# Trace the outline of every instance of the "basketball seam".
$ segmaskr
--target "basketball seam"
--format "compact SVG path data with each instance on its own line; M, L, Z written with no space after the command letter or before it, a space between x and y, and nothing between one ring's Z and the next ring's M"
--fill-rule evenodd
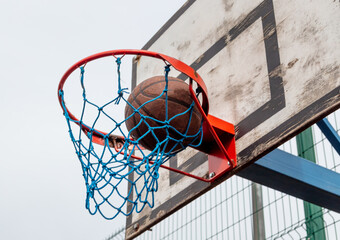
M139 109L142 110L145 114L145 115L155 118L147 109L143 107ZM152 149L152 147L148 141L142 140L142 145L147 148ZM175 130L169 129L167 130L171 131L168 133L171 135L178 134ZM134 130L137 132L138 136L141 136L145 134L146 133L142 134L141 133L138 127ZM131 104L135 103L139 105L140 107L141 103L137 100L139 99L135 99ZM162 124L156 121L154 121L152 122L158 126L162 126ZM152 139L156 140L154 141L160 140L157 136L157 139L157 140L155 138L151 132L146 135L152 134ZM188 142L195 138L193 137L187 137ZM136 123L136 117L134 116L132 116L134 123L135 125ZM188 120L186 123L186 128L189 124L190 127L189 117ZM200 115L194 114L199 118ZM156 134L156 137L158 133L154 133ZM181 132L181 134L185 134L183 133ZM138 108L137 106L136 110ZM177 102L176 104L178 104Z
M155 98L159 96L161 94L156 95L148 94L144 92L145 89L153 85L164 82L164 80L159 80L159 81L151 83L152 84L146 85L144 88L143 86L145 82L145 81L142 82L139 88L136 93L139 93L137 94L133 95L130 95L133 99L134 102L139 94L143 94L146 97ZM183 101L181 101L175 98L171 97L168 96L168 100L173 101L171 102L177 103L184 106L188 108L192 105L187 103ZM183 83L185 82L180 80L174 79L169 79L169 81L175 82L179 82ZM193 110L196 115L200 116L200 112L194 108ZM164 96L162 96L158 99L162 99L165 100L166 97L164 93ZM141 105L139 101L138 103L140 105Z
M192 110L193 112L185 112L191 107L194 102L189 92L189 96L191 97L192 102L188 103L180 99L169 96L166 96L166 94L161 95L162 93L157 94L147 93L146 89L151 87L155 87L155 85L160 84L164 85L165 83L164 76L159 76L155 82L148 83L146 80L137 85L137 87L133 90L133 94L130 94L129 99L128 99L133 108L129 106L126 112L132 114L136 114L134 109L139 109L139 114L151 117L155 119L156 118L147 105L142 106L142 102L145 104L145 102L138 99L138 95L140 95L152 102L155 98L160 99L164 102L159 104L165 104L166 98L170 102L175 104L175 107L169 107L168 103L168 109L176 108L176 105L184 107L184 111L182 111L187 119L185 122L185 128L178 133L185 134L186 131L190 129L190 114L194 114L194 118L202 120L202 117L199 111L195 105ZM157 131L153 132L155 133L157 137L156 139L150 131L147 135L151 134L151 139L141 139L141 144L145 147L151 149L153 145L152 142L164 141L163 137L159 138L163 133ZM135 129L137 136L142 136L148 131L148 127L146 125L145 120L142 120L142 128L137 128ZM188 88L190 87L184 81L174 78L169 77L168 81L173 83L177 82ZM152 121L152 125L157 127L160 126L165 125L157 121ZM170 128L168 133L171 135L178 135L177 131ZM132 116L133 124L136 125L137 123L137 116ZM193 137L187 137L188 143L192 141ZM158 129L161 131L165 131L165 129ZM157 90L161 90L160 88L156 88ZM172 116L176 118L176 115ZM141 133L143 130L144 134ZM191 116L191 121L193 118ZM170 125L174 127L171 123ZM141 116L138 117L141 118Z
M147 116L154 118L155 118L153 114L145 107L145 105L140 108L140 110L141 110L145 112ZM140 106L142 105L140 101L138 99L134 99L134 102ZM193 113L195 114L199 120L201 115L196 113L195 109L193 109ZM181 105L179 102L172 101L175 103ZM154 122L158 123L156 124L160 126L161 123L159 123L156 121ZM163 100L165 101L165 99L160 99ZM189 112L185 113L188 114L189 114Z

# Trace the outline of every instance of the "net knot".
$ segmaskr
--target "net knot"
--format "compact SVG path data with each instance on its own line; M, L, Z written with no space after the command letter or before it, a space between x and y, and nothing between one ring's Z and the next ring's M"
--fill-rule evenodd
M121 61L121 57L117 57L116 60L117 66L118 82L118 95L113 101L114 103L118 105L120 102L120 101L123 97L124 93L130 93L126 90L128 90L128 88L122 88L121 85L121 80L120 69Z
M130 92L126 91L129 89L127 88L122 88L124 89L119 89L118 92L118 96L114 101L115 104L119 104L121 99L123 98L123 94L126 93L128 94Z
M120 65L121 63L121 57L117 57L116 60L117 65Z
M59 94L62 98L64 94L64 91L63 90L59 90Z
M165 68L165 74L169 73L170 71L170 66L172 65L166 65Z
M97 183L93 182L89 185L88 186L87 192L90 198L93 198L94 196L94 192L96 188L96 184Z

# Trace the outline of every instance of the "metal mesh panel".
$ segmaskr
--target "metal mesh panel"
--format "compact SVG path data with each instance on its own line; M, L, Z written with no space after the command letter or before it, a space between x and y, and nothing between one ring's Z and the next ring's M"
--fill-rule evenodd
M253 235L253 223L257 212L253 211L252 202L252 182L236 176L234 176L202 196L156 225L150 230L137 237L137 239L240 239L260 239ZM256 211L263 211L264 221L265 239L307 239L307 227L303 204L302 200L296 198L275 190L262 186L262 190L263 208ZM317 164L340 173L340 157L315 124L313 130L314 145ZM321 207L323 223L322 229L314 228L317 231L325 231L326 238L332 240L340 239L340 214ZM327 117L329 121L339 134L340 131L340 110ZM281 146L280 149L288 152L297 155L296 139L294 138Z

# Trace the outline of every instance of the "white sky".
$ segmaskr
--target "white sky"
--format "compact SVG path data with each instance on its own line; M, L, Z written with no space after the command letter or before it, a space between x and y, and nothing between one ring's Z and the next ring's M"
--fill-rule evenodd
M121 217L110 221L105 220L99 215L91 216L85 208L85 188L80 166L67 132L67 126L57 99L57 87L62 74L75 62L87 56L101 51L124 48L141 48L176 11L186 0L161 1L157 0L103 0L99 1L79 0L61 0L57 1L37 0L0 0L0 71L1 87L0 102L1 116L0 121L1 131L0 148L2 152L0 162L0 239L103 239L125 224L125 218Z

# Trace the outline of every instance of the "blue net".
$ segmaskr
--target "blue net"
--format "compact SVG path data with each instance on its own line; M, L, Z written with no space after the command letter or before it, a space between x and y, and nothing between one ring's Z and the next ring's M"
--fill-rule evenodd
M113 99L102 105L97 105L87 98L84 79L85 73L85 66L80 66L80 82L82 90L82 107L80 119L75 119L67 110L65 103L63 90L59 91L70 136L81 165L86 188L86 197L85 206L92 215L98 212L106 219L113 219L119 214L130 215L133 211L141 212L146 205L152 208L154 204L154 194L158 189L159 169L165 162L188 146L197 147L202 143L202 125L196 133L188 135L188 127L184 133L178 131L169 123L184 114L190 114L189 126L194 109L194 102L183 112L168 118L168 77L171 66L166 65L164 77L166 83L164 89L160 95L136 108L127 101L128 89L121 86L121 77L120 68L122 58L116 58L118 91ZM166 114L165 121L161 121L150 116L141 113L141 109L147 104L162 97L165 101ZM122 121L118 121L116 116L112 116L108 110L116 109L120 103L132 107L133 112ZM157 142L154 149L147 150L138 143L148 134L152 134ZM110 120L112 128L107 133L97 130L97 124L102 117ZM148 131L137 139L133 139L132 132L142 124L148 125ZM128 132L124 126L127 120L131 118L138 114L140 121ZM97 113L91 124L85 122L88 107L95 108ZM154 132L162 127L166 133L165 139L159 139ZM169 134L169 130L177 132L178 139ZM150 120L160 123L155 127L149 125ZM173 146L170 150L166 150L170 140ZM179 150L171 151L177 147L181 146ZM190 142L182 143L189 138Z

